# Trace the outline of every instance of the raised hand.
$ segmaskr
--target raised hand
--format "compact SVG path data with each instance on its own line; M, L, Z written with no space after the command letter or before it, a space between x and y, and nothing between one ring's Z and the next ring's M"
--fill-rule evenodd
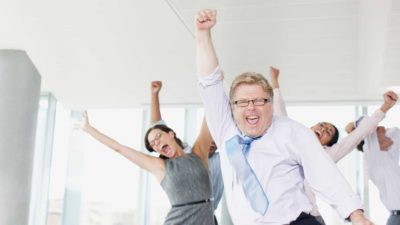
M87 111L84 111L81 113L82 119L80 126L81 130L85 131L89 130L87 129L91 127L91 126L89 122Z
M398 95L395 92L391 91L387 91L383 96L384 96L384 102L381 107L381 110L385 113L395 105L398 99Z
M393 140L385 136L381 137L378 136L378 140L379 146L381 151L388 151L389 149L393 144Z
M280 70L276 68L271 66L270 69L271 84L272 88L279 88L279 84L278 79L280 71Z
M376 131L378 141L379 145L381 151L388 151L390 147L393 143L392 139L386 136L386 131L385 127L381 126L379 126Z
M216 10L208 9L204 9L206 10L202 10L197 13L196 20L195 20L197 31L209 31L216 23L216 14L217 14Z
M162 87L162 82L160 81L152 81L151 84L151 92L154 94L158 94L160 91Z
M355 122L349 122L345 127L345 131L348 133L350 133L354 130L356 129L354 123Z
M151 84L151 105L150 118L151 124L154 124L158 122L162 119L161 115L160 106L159 93L162 87L162 82L160 81L152 81Z
M350 218L352 225L373 225L375 224L366 218L361 210L355 210L350 216Z

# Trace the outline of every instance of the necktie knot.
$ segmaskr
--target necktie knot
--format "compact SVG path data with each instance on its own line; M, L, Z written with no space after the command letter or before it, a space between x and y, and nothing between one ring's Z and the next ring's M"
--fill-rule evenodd
M256 139L246 136L242 137L244 138L240 138L240 143L242 144L249 145Z
M255 140L259 138L257 137L258 138L254 138L246 136L242 137L238 136L239 142L239 144L243 145L242 151L246 154L247 154L247 152L250 148L251 143Z

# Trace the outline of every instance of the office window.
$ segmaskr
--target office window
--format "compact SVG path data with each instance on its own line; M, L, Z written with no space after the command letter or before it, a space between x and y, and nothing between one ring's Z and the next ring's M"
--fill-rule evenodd
M57 103L55 99L52 95L47 93L48 94L42 94L39 102L39 106L37 122L35 146L33 170L32 175L31 197L30 202L30 214L29 223L30 225L41 224L46 224L48 204L48 198L50 177L50 173L52 150L53 137L54 133L55 115Z
M139 198L139 168L128 160L98 142L82 131L72 128L73 119L69 110L58 107L55 131L52 167L52 176L49 197L49 204L48 225L72 224L97 225L133 225L138 216ZM89 115L90 122L93 126L123 144L140 150L142 139L142 110L90 110Z
M81 150L82 152L82 168L80 184L81 190L81 215L80 224L89 225L130 225L134 223L138 216L139 190L139 167L119 154L100 143L85 133L81 132L83 145ZM89 118L93 126L122 144L137 150L141 150L142 134L142 110L91 110L89 113Z
M149 225L162 224L170 207L166 194L154 177L118 154L104 146L82 131L70 128L75 119L71 119L71 111L58 104L55 123L48 208L47 225L67 225L71 224L94 225ZM111 109L109 110L89 110L89 117L91 124L107 135L123 144L145 152L143 141L143 137L147 127L143 129L143 124L148 124L147 118L142 109L121 110ZM347 135L344 131L345 125L357 117L357 107L351 106L335 105L337 106L288 106L289 117L300 122L309 127L320 121L328 121L336 125L340 133L339 141ZM189 133L196 136L201 125L204 112L204 108L192 109L188 110L182 107L162 109L162 117L184 142L188 133L186 129L194 129L196 134ZM353 189L363 197L364 193L363 182L362 155L357 152L353 152L339 162L338 166ZM372 220L377 224L385 224L388 214L380 201L379 194L373 184L369 185L369 203ZM318 200L319 209L327 224L345 224L333 209L325 203ZM400 106L395 106L382 124L389 126L400 126L400 122L395 115L400 115ZM370 114L380 105L372 105L366 108ZM216 213L220 220L220 206Z
M61 225L62 223L63 210L64 200L64 194L66 179L67 169L68 143L69 133L71 128L70 117L70 110L65 109L61 104L57 104L56 113L54 132L53 143L52 158L51 162L50 179L48 198L48 204L47 225Z

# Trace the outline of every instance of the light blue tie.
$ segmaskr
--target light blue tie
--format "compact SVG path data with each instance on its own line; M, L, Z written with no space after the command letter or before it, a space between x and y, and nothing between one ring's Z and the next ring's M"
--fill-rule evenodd
M243 189L245 194L253 209L254 210L262 215L266 213L269 203L267 196L263 190L261 185L254 172L248 162L246 156L251 144L254 139L249 137L242 138L237 135L232 138L226 142L226 152L229 160L231 164L234 168L238 178L242 184ZM240 145L243 145L242 152Z

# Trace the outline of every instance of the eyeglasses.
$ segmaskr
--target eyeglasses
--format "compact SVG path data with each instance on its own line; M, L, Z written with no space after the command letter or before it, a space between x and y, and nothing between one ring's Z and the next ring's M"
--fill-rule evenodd
M263 106L267 103L272 101L271 100L269 97L268 99L264 98L259 98L261 99L245 100L239 100L232 102L236 105L240 107L246 107L248 106L250 102L252 102L254 106Z
M159 140L161 136L161 132L159 133L157 133L152 141L149 142L150 146L154 148L155 144L155 142Z

